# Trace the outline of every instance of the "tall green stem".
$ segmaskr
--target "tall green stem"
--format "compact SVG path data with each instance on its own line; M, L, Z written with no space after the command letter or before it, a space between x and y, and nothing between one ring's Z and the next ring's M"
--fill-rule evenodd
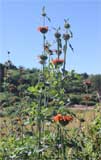
M46 40L45 34L43 34L43 55L45 55L45 38ZM43 62L43 72L44 74L44 69L45 65Z
M37 123L38 137L38 149L39 151L41 147L41 94L40 94L38 107L38 111L36 112L38 112L37 119ZM41 155L40 150L39 152L38 159L42 158L41 157Z
M58 153L58 157L56 158L60 159L61 157L60 158L61 147L60 149L61 145L60 147L61 143L61 130L59 125L57 125L57 141L58 139L57 143Z
M63 156L63 160L67 160L66 155L66 151L65 140L64 142L65 135L63 134L63 130L61 134L61 138L62 150Z
M57 50L58 60L59 58L59 39L57 39Z
M47 16L43 16L43 26L45 26L45 17Z
M63 70L63 74L65 71L66 62L66 58L67 46L67 40L65 40L65 44L64 55L64 61Z

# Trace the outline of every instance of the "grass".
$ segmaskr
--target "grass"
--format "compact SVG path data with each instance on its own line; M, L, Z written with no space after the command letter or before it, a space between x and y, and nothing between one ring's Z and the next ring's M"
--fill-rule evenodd
M77 118L73 118L75 119L71 122L70 123L68 126L69 129L72 128L70 129L74 128L78 128L82 125L81 124L79 120L80 119L84 119L84 122L82 123L86 128L88 124L94 120L97 115L98 114L100 113L95 113L95 109L85 110L74 108L69 109L75 113ZM13 119L14 121L16 117L12 118L13 117L0 117L0 136L2 139L2 135L6 135L6 136L10 134L12 132L10 131L14 129L14 125L12 125ZM24 125L25 130L29 131L31 130L31 126L29 124L25 126ZM21 126L20 122L19 122L17 127L19 128Z

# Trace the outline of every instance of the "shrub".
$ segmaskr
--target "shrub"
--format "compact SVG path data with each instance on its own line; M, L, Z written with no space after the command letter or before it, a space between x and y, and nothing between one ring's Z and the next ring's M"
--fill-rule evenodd
M81 101L80 104L83 105L92 106L96 105L96 102L92 101Z
M82 99L80 95L71 95L70 98L71 104L80 104L81 100Z
M4 111L0 112L0 117L4 117L8 114Z

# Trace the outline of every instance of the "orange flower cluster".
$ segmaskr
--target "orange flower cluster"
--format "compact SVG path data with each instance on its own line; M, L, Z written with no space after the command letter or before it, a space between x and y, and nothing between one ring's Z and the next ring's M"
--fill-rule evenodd
M52 63L55 65L59 65L63 64L64 60L62 59L57 59L59 58L52 60Z
M44 34L47 33L48 29L48 26L40 26L39 28L38 26L38 31L39 31Z
M61 114L57 114L57 115L53 117L53 119L56 123L57 122L61 120L62 120L62 115Z
M63 125L67 125L69 122L73 120L73 117L71 116L62 116L61 114L57 114L57 115L53 117L53 120L56 122L58 122Z

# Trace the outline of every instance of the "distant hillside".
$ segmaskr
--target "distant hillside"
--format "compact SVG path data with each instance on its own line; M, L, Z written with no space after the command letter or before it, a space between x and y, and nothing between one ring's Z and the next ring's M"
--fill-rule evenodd
M29 69L25 69L25 68L21 66L19 67L14 66L11 61L9 61L4 64L0 64L0 116L2 116L10 114L16 114L16 112L19 112L21 107L27 108L27 107L31 106L32 101L35 99L35 96L28 92L28 87L32 86L37 84L39 77L40 70L36 69L37 68ZM68 96L67 96L70 101L70 105L78 104L89 105L91 106L96 104L99 100L98 94L99 96L101 92L101 75L88 75L87 73L79 74L78 74L73 71L72 71L68 74L68 76L65 80L65 84L64 82L63 86L65 89L65 94L70 95ZM86 91L85 84L83 83L88 83L88 91ZM67 104L67 99L66 102Z

